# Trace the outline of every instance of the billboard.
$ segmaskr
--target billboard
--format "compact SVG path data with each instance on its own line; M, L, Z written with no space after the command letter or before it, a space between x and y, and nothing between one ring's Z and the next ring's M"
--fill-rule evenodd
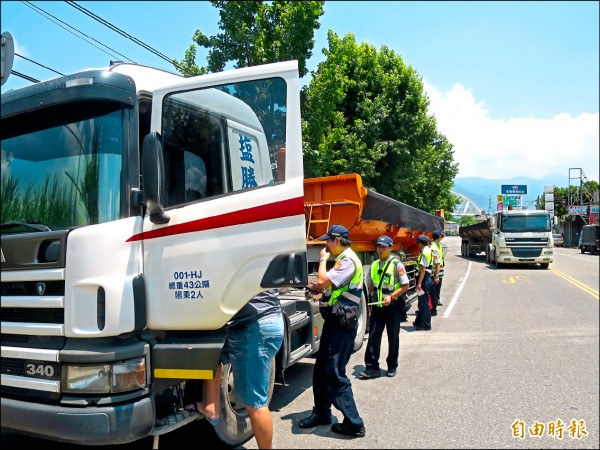
M588 209L586 205L570 205L569 208L569 215L587 215L588 211Z
M501 193L504 195L526 195L527 193L527 185L501 185Z

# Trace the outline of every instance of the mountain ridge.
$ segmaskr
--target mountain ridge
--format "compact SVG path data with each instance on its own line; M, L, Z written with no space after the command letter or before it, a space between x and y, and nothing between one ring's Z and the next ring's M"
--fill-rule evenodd
M497 202L497 195L501 194L501 185L527 185L527 194L522 196L522 201L527 204L531 210L531 203L536 201L538 197L542 197L544 193L544 187L548 185L553 185L559 187L567 187L569 183L569 179L565 176L551 175L542 180L534 179L522 176L515 177L508 179L491 179L479 177L459 177L455 178L455 183L452 190L465 196L477 204L480 210L495 211Z

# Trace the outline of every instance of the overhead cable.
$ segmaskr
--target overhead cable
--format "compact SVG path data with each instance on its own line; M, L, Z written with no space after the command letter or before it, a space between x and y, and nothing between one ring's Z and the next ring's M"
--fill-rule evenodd
M121 59L112 53L110 53L94 44L81 36L74 33L60 24L55 21L57 21L76 31L82 35L94 41L129 61L133 61L133 60L106 45L91 37L79 30L66 23L44 10L28 1L20 1L24 4L32 9L39 14L46 18L75 36L85 41L91 45L97 48L103 52L116 59Z
M109 22L83 7L79 5L74 1L65 0L65 2L90 17L137 44L173 65L183 72L186 70L177 63L176 63L174 59L170 58L147 44L138 39Z
M55 73L64 76L64 74L53 69L37 62L19 54L15 52L14 55L31 62L37 65Z
M36 83L40 82L40 80L38 80L32 77L26 75L14 70L11 70L11 74L12 74L18 77L22 78L31 82Z

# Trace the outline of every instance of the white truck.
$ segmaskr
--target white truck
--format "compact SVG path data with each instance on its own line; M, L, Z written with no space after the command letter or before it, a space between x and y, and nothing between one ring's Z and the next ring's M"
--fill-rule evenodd
M164 71L134 64L116 63L107 68L82 71L2 94L1 127L1 217L2 394L1 417L3 430L57 441L91 445L128 443L153 434L157 448L159 435L197 420L200 414L183 410L194 398L201 380L214 377L225 335L222 327L251 297L268 288L281 288L286 330L284 347L276 359L280 370L316 350L318 335L311 322L319 307L293 291L307 284L307 272L299 79L296 61L234 70L187 79ZM247 413L235 403L232 376L224 367L221 420L215 430L222 441L235 447L253 437Z
M550 216L547 211L539 210L507 210L495 212L485 220L475 224L459 227L459 234L461 238L461 255L467 257L476 255L484 251L488 263L500 267L504 264L539 264L543 268L548 268L553 261L553 245Z

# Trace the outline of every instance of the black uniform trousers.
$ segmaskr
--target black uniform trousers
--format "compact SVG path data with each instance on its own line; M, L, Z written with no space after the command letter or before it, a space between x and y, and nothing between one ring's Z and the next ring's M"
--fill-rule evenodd
M438 302L440 302L441 294L441 289L442 285L443 277L441 277L440 276L438 284L434 283L433 286L431 295L432 301L433 310L436 310Z
M388 371L396 370L398 366L398 362L400 338L400 322L403 315L405 315L403 302L394 299L389 306L372 306L369 324L369 336L365 356L365 365L367 369L372 369L379 370L379 363L382 335L385 328L387 330L388 348L389 346L388 355L386 359Z
M432 295L433 281L432 274L426 273L422 281L421 286L422 290L425 291L423 295L418 296L418 312L414 323L415 327L419 326L430 327L431 325L431 310L429 306L429 296Z
M340 327L335 317L330 317L325 320L320 341L320 346L314 366L313 379L314 413L321 417L330 417L332 405L342 412L345 424L352 427L363 427L364 423L358 412L354 398L350 380L346 375L346 367L353 351L354 343L357 333L357 326L350 330Z

